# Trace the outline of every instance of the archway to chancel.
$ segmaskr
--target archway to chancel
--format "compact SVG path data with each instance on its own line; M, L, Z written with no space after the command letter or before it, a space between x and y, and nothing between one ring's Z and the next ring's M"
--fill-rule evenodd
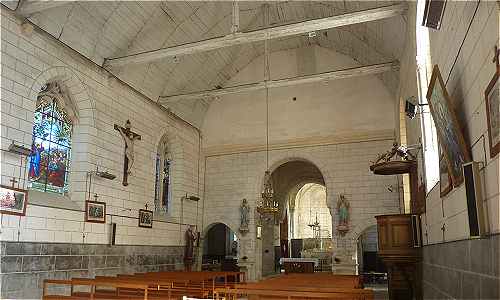
M384 283L386 279L386 275L387 271L384 264L378 254L378 240L377 225L371 225L362 231L357 239L356 248L357 274L362 274L365 281L370 283Z
M286 161L273 170L271 174L275 198L279 205L278 217L272 220L261 217L262 233L261 241L262 249L262 275L266 276L280 272L280 258L290 258L313 257L318 258L320 262L331 261L331 255L317 255L331 245L331 216L326 201L326 189L324 177L318 167L309 161L298 159ZM314 230L313 226L316 220L316 213L318 217L318 221L321 225L324 219L324 229L320 224ZM307 228L299 231L305 236L297 236L300 225ZM323 242L320 234L313 235L318 231L323 233L323 239L327 239L327 242ZM304 235L308 230L310 235ZM300 216L300 223L298 217L297 212Z
M219 271L239 271L237 264L239 246L238 248L239 239L236 233L229 227L223 223L213 223L206 228L203 235L202 270Z

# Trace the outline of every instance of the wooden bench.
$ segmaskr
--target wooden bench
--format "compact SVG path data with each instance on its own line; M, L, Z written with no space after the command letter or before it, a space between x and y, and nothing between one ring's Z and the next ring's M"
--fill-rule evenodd
M217 288L215 292L215 299L221 299L222 295L228 299L236 299L240 295L244 295L250 298L254 297L257 299L328 299L353 299L366 300L373 299L373 291L362 289L361 280L359 276L351 275L335 275L330 273L328 274L293 274L281 276L269 279L256 283L236 284L234 288Z
M205 298L209 296L213 296L216 288L221 288L234 287L235 282L243 282L244 276L242 272L182 272L159 272L137 273L132 275L126 274L120 274L116 276L97 276L93 279L85 278L74 278L70 280L45 280L43 289L43 299L151 299L180 299L184 296ZM70 295L47 295L47 286L50 284L66 285L70 286ZM74 287L79 285L88 286L90 291L81 291L75 292ZM234 282L228 281L231 276ZM104 287L108 287L108 289L101 289Z

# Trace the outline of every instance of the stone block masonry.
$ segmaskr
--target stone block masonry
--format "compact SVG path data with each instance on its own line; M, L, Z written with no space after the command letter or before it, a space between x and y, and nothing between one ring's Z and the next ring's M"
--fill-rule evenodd
M69 279L73 277L92 277L102 275L113 275L125 273L178 270L183 269L183 258L184 248L180 246L145 246L86 244L51 243L11 242L0 242L1 255L0 255L1 299L11 298L24 299L41 298L43 279Z
M500 235L495 235L490 238L458 241L424 246L423 250L423 289L424 299L500 299Z

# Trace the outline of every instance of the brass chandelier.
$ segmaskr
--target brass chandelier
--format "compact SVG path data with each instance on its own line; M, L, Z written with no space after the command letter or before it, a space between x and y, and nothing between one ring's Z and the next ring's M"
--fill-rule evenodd
M262 198L257 209L258 213L262 215L270 214L274 215L278 213L279 209L279 203L274 200L274 192L272 184L272 180L269 169L269 90L267 84L270 79L269 56L269 44L268 46L269 38L264 41L265 50L264 73L265 80L266 102L266 172L265 170L263 189L261 195ZM266 14L267 19L270 17ZM267 14L269 11L267 9Z

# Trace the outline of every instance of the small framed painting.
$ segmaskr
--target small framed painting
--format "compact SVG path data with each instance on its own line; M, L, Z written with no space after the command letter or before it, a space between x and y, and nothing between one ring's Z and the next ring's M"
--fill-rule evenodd
M440 157L439 161L440 177L440 197L443 197L447 195L453 188L453 187L450 174L449 174L447 165L443 154L441 154Z
M26 207L27 203L28 193L26 190L0 185L0 212L6 214L16 215L23 216L25 215Z
M106 203L102 202L93 201L89 201L87 200L86 202L85 219L86 222L99 223L105 223L106 219Z
M500 87L500 83L499 79L500 75L500 68L497 67L497 69L493 77L489 83L485 91L486 105L487 120L489 141L490 149L490 157L493 158L500 152L500 98L499 93Z
M153 211L141 209L139 209L138 225L139 227L152 228L153 218Z

